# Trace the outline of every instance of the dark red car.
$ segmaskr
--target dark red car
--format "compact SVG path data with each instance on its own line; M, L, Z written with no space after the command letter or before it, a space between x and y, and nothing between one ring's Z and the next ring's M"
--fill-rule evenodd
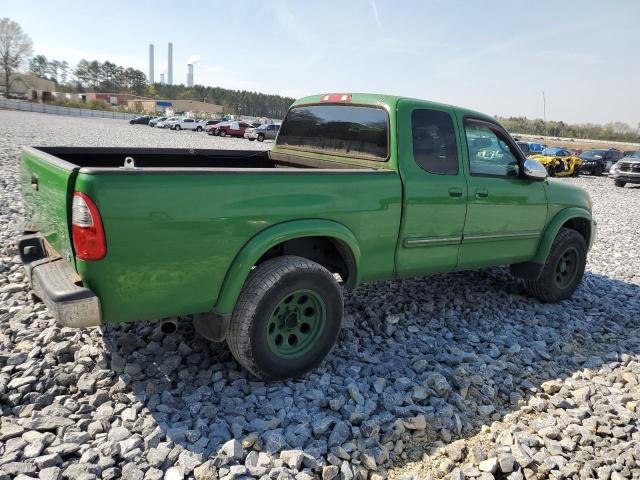
M254 126L246 122L240 121L233 121L228 123L217 126L216 127L214 135L223 136L221 137L229 136L243 138L246 129Z

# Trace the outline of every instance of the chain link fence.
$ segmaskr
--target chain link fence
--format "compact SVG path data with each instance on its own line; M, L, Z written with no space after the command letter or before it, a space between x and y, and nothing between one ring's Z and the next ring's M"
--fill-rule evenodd
M8 109L68 116L83 117L108 118L124 120L133 119L136 115L127 113L108 111L95 110L80 108L75 108L53 105L37 103L13 99L0 99L0 109Z

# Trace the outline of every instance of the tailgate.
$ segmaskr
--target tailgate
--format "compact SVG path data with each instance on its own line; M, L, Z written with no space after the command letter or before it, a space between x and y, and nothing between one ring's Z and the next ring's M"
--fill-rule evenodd
M22 195L26 209L27 219L30 224L24 230L38 230L62 257L72 262L73 254L69 230L70 200L77 171L79 167L35 148L27 147L22 150L21 161L21 179Z

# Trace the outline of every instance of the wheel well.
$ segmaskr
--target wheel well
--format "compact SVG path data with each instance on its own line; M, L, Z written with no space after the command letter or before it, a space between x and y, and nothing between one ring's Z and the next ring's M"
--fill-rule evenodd
M256 263L257 266L265 261L279 256L288 255L294 255L306 258L321 265L331 272L339 274L344 285L348 288L352 288L356 280L356 266L354 258L350 248L342 241L334 238L314 236L291 239L274 246L267 251L262 256Z
M562 227L574 230L580 233L583 237L588 246L589 244L591 233L591 226L589 221L583 218L571 218L562 225Z

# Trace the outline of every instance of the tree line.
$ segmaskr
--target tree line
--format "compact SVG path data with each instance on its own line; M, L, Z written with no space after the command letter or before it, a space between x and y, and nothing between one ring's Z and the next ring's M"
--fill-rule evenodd
M160 99L184 99L195 100L222 105L226 113L273 118L283 118L294 99L289 97L243 90L237 90L199 85L188 87L184 85L169 85L157 83L148 86L146 93L152 97Z
M141 71L130 67L126 68L107 61L102 61L81 59L72 71L67 62L54 59L48 59L43 55L35 55L29 62L28 70L32 75L54 81L62 90L82 92L88 89L98 92L116 93L121 92L128 92L140 95L144 94L147 86L146 75Z
M640 122L636 129L623 122L616 122L603 125L587 123L585 124L568 124L562 121L549 121L545 122L541 119L529 119L525 117L500 117L496 116L497 120L504 126L507 131L515 133L556 137L616 141L635 143L640 142Z

